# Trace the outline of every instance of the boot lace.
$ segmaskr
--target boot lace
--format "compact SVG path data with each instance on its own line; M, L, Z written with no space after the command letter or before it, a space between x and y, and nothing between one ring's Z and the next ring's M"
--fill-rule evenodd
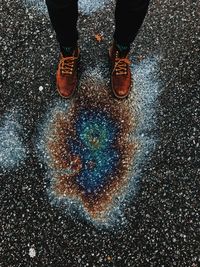
M125 57L126 58L119 58L118 56L118 52L116 55L114 69L113 67L113 72L116 72L116 75L125 75L127 74L128 66L128 65L132 64L131 63L129 59Z
M75 60L79 58L77 57L71 56L69 57L62 57L60 60L60 70L62 74L67 75L71 75L73 71Z

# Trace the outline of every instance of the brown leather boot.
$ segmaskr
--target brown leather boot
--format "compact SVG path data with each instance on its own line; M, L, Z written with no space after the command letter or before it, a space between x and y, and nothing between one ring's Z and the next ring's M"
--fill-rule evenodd
M111 82L112 90L115 96L116 97L120 99L127 97L130 91L131 87L131 75L130 66L131 62L128 58L128 52L124 54L119 51L116 47L114 43L111 48L109 50L109 56L111 64Z
M56 74L56 83L57 89L60 95L65 98L70 98L74 93L77 86L78 81L77 72L79 57L80 51L77 47L71 56L68 56L64 57L61 52L60 60L58 66L58 68Z

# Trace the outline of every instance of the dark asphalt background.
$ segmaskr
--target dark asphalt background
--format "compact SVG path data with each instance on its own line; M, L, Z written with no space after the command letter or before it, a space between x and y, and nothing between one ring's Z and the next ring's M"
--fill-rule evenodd
M43 185L44 169L38 162L37 155L33 145L37 126L49 103L59 98L54 85L55 80L54 76L59 53L58 46L48 18L45 14L39 15L34 8L30 9L25 8L21 1L1 0L0 9L0 64L1 68L0 85L0 116L14 107L21 109L26 138L30 153L24 165L13 170L0 172L0 267L7 267L43 267L115 266L120 267L133 266L184 266L191 267L200 266L200 193L199 126L200 122L199 103L199 2L190 0L177 1L169 0L155 0L151 2L145 22L132 48L134 57L156 55L160 56L158 77L162 82L162 91L157 109L159 142L149 162L144 168L139 191L136 198L125 210L125 214L129 221L128 225L123 229L112 232L97 229L86 222L72 220L50 205ZM82 52L82 68L85 69L89 65L94 68L100 61L107 65L107 47L112 40L114 7L110 6L103 12L97 12L90 16L80 15L80 45ZM104 39L101 43L96 43L94 33L103 33ZM30 247L36 251L36 257L30 257ZM38 91L39 86L43 86L44 90Z

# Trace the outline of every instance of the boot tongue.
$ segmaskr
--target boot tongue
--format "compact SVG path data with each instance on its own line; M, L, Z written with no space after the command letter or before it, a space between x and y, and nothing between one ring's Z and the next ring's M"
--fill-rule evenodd
M124 45L116 44L117 51L119 52L119 57L121 58L122 56L122 58L126 57L130 50L130 46Z
M72 56L75 48L73 47L67 47L62 46L60 47L61 51L61 52L63 56L64 57L68 57Z

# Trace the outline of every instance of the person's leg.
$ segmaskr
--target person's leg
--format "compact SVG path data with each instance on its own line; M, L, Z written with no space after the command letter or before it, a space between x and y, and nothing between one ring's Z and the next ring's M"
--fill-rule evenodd
M130 45L134 40L142 24L148 9L149 1L150 0L117 0L115 12L115 28L114 39L115 43L119 44L123 46L126 46L130 48Z
M77 43L78 37L77 25L78 13L78 0L46 0L46 2L51 22L54 29L55 30L57 39L61 47L75 47Z
M78 0L46 0L46 2L51 22L56 34L57 39L60 45L61 54L56 75L56 86L59 93L62 97L66 98L70 98L74 93L77 86L78 80L78 74L77 74L79 58L79 50L77 46L78 34L77 28L78 10Z
M128 58L128 54L130 50L130 45L134 40L141 26L147 12L149 0L117 0L115 12L115 24L114 41L109 53L112 69L111 76L112 91L117 98L123 98L127 97L130 91L131 87L131 76L130 61Z

